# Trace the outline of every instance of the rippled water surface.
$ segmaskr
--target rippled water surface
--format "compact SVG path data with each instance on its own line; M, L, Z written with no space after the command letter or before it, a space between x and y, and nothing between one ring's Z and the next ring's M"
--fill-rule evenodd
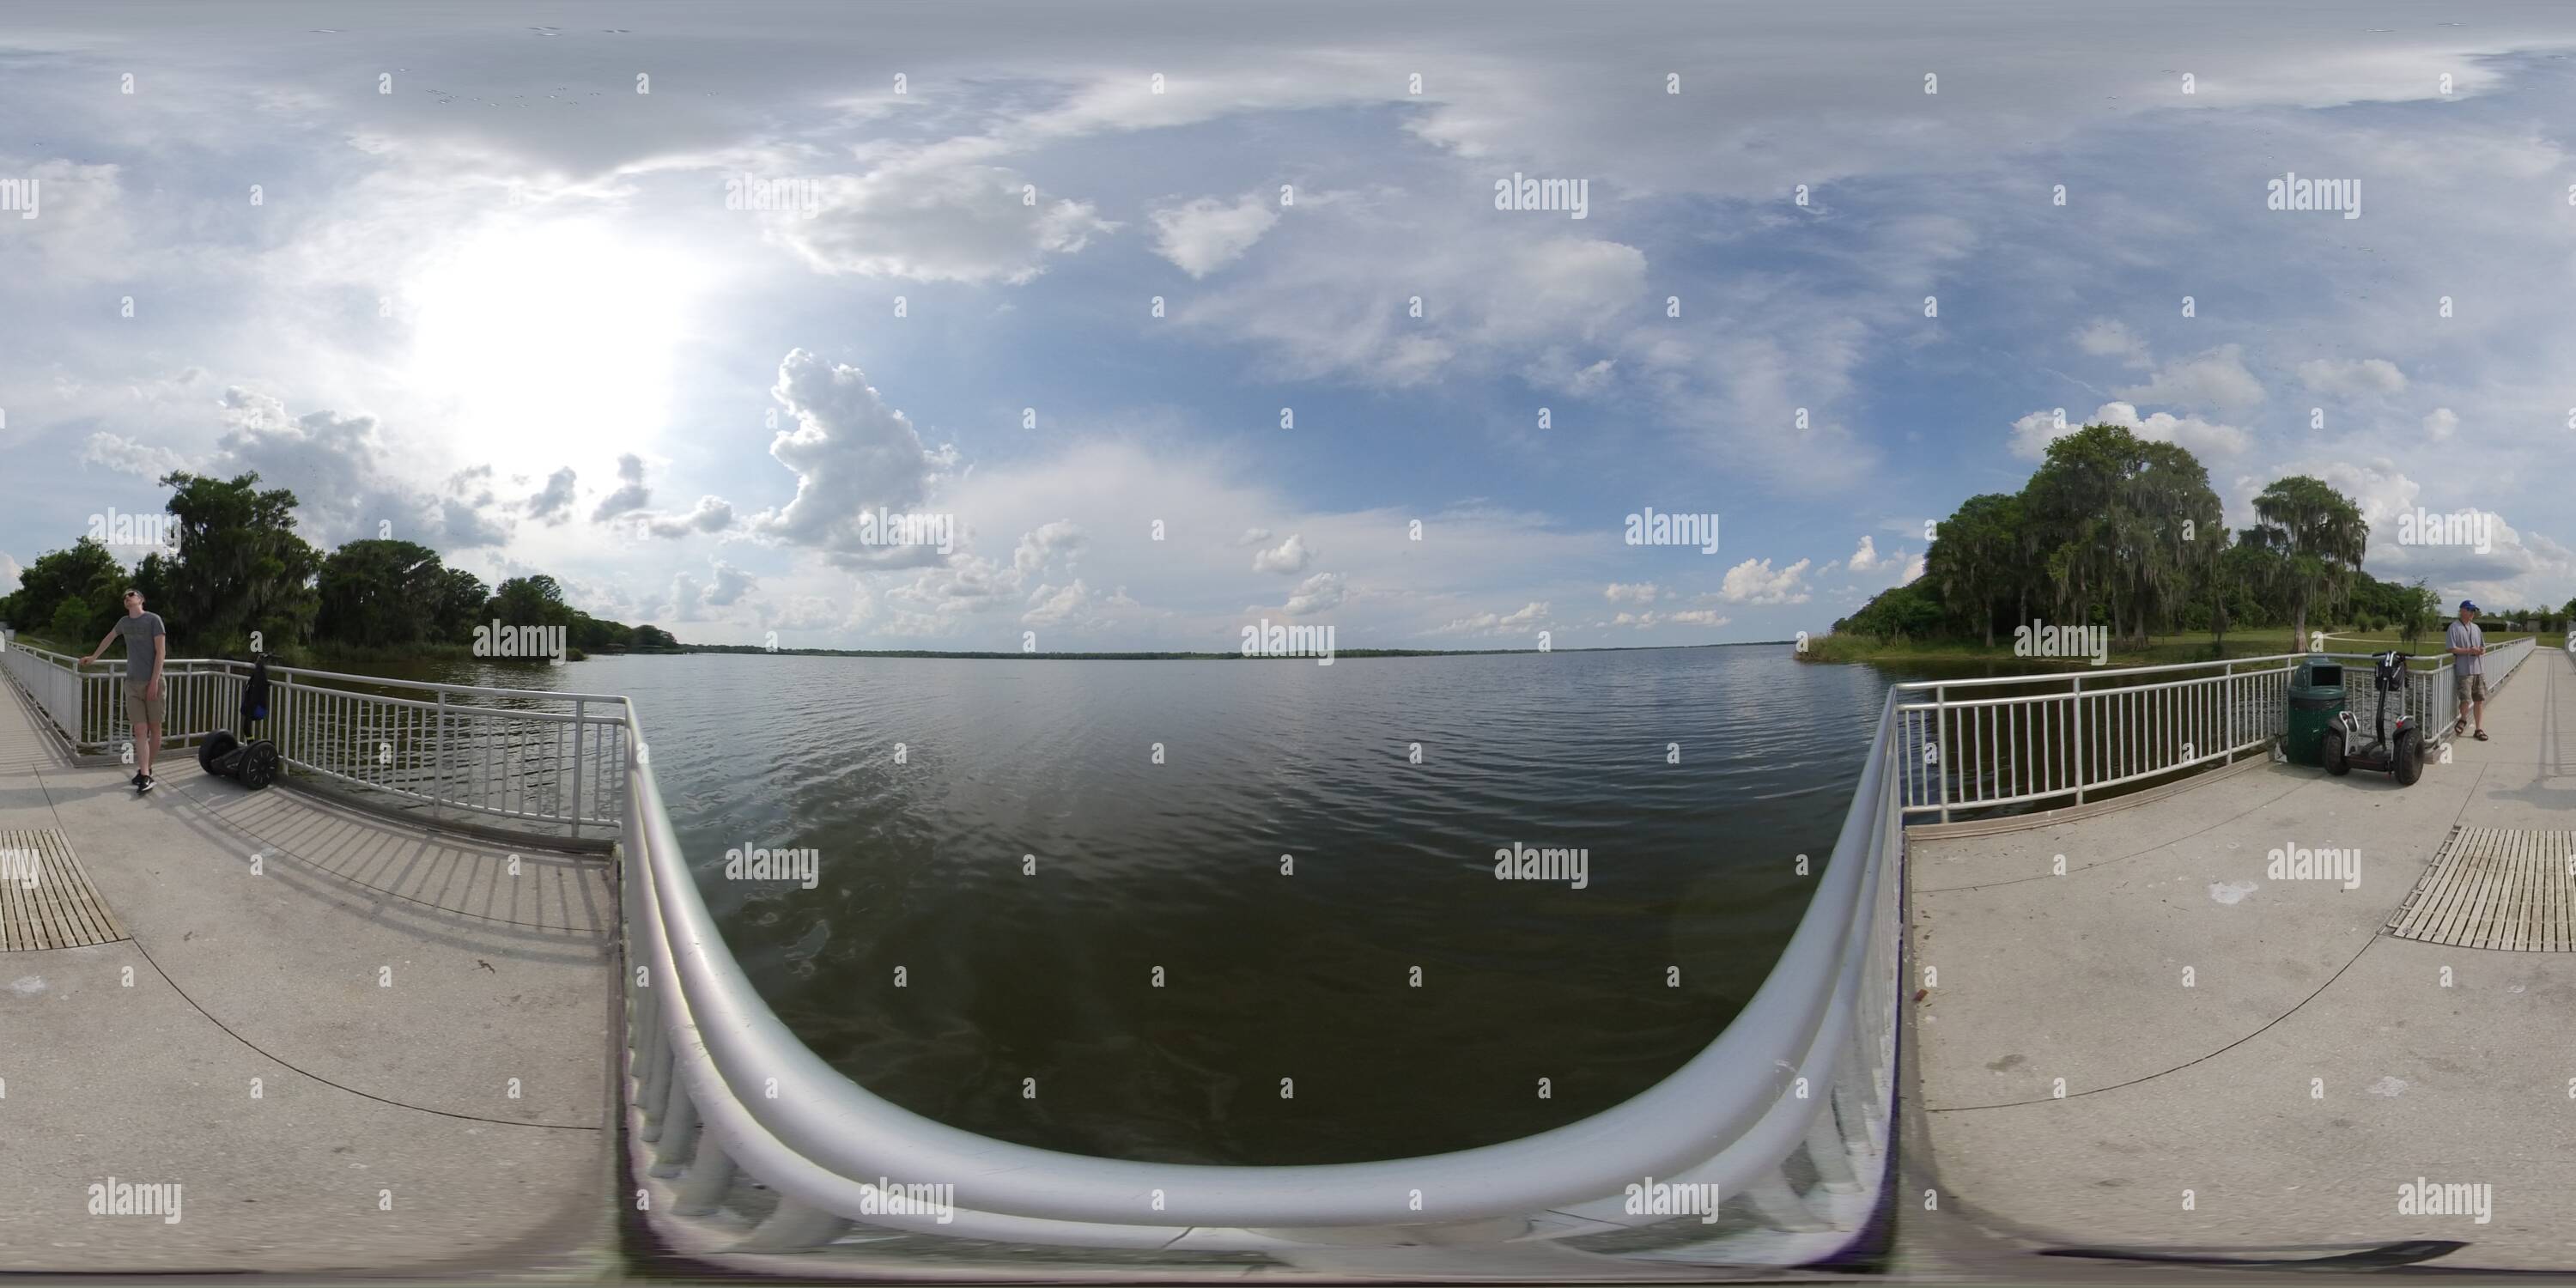
M1355 1160L1451 1150L1523 1136L1608 1108L1668 1075L1715 1036L1759 985L1803 910L1812 881L1794 875L1795 856L1829 853L1889 677L1867 667L1798 665L1784 645L1300 662L939 660L710 655L601 657L548 674L543 686L635 696L665 795L705 896L762 993L818 1052L878 1094L952 1125L1028 1144L1124 1158L1271 1164ZM1493 852L1515 844L1587 850L1589 885L1496 880ZM816 888L727 880L725 851L748 846L819 850Z

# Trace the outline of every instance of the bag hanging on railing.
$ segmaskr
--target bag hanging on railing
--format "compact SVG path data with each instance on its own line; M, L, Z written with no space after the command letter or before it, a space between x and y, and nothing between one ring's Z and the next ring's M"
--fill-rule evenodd
M266 719L268 711L269 681L264 654L255 654L250 674L244 686L240 714L245 736L250 725Z

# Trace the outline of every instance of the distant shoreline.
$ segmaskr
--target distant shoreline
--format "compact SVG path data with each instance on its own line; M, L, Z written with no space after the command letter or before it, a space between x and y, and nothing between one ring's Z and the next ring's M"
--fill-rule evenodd
M846 657L996 660L1199 661L1220 660L1314 662L1314 656L1248 656L1235 652L1130 651L1116 652L1027 652L911 650L853 650L683 644L677 652L690 653ZM1331 655L1334 659L1355 658L1486 656L1539 653L1537 649L1428 650L1367 648L1335 650ZM1793 646L1794 639L1677 645L1595 646L1545 650L1558 653L1636 651L1660 651L1700 648Z

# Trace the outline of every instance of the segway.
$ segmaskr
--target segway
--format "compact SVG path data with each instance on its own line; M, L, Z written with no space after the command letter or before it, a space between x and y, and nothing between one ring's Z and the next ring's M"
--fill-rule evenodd
M2422 735L2411 719L2401 715L2392 731L2387 725L2386 708L2390 693L2403 693L2408 685L2405 667L2408 656L2396 650L2374 655L2373 687L2377 696L2373 738L2356 749L2362 735L2357 721L2349 710L2338 713L2338 723L2323 734L2322 761L2329 774L2343 777L2354 767L2391 773L2400 787L2414 784L2420 777L2423 759Z
M280 774L280 756L273 742L263 737L244 742L228 730L218 730L208 735L197 752L201 768L208 775L232 778L254 791L270 786ZM245 732L267 718L268 682L264 656L255 658L252 672L245 684L240 715Z

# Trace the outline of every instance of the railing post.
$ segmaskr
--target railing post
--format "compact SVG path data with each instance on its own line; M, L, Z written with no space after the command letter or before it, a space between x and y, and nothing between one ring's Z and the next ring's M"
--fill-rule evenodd
M1939 803L1939 820L1944 823L1949 821L1947 782L1950 752L1946 742L1948 719L1944 687L1936 684L1934 692L1935 700L1933 730L1935 757L1933 764Z
M2073 690L2074 768L2075 802L2079 805L2084 804L2085 784L2085 745L2082 697L2082 684L2084 676L2079 673L2074 676Z
M446 750L448 722L446 690L442 687L437 692L436 732L431 740L431 752L435 759L435 768L433 780L433 792L438 804L447 804L447 754Z
M581 835L581 796L586 699L575 699L575 719L572 725L573 755L570 825L572 839L578 840Z

